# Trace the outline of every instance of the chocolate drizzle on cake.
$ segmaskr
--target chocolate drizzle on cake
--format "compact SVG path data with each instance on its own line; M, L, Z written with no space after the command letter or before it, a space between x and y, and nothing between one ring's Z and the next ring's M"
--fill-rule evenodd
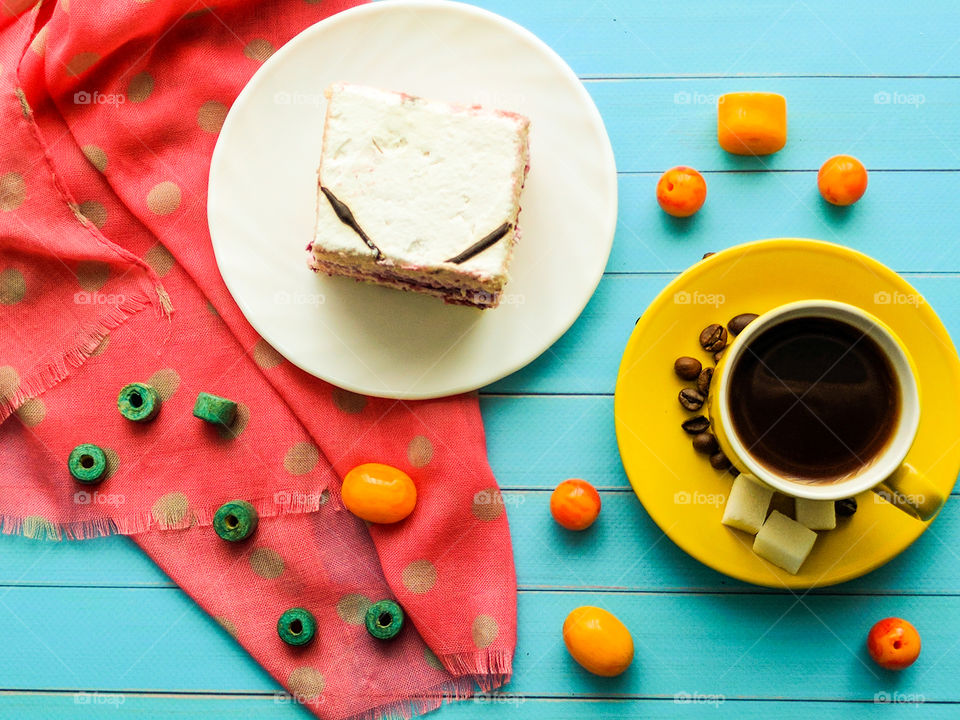
M457 264L461 264L480 253L500 240L508 233L512 225L508 222L503 224L495 230L481 239L459 254L447 260L446 262Z
M380 250L358 224L352 212L348 206L337 198L329 189L321 185L320 189L329 201L332 208L340 221L352 229L364 242L370 249L374 251L374 256L377 261L383 259L383 254Z

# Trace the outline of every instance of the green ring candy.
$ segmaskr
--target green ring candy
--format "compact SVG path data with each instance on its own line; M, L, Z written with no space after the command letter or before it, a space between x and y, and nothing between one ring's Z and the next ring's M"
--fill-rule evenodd
M71 452L68 459L68 467L71 474L78 482L86 484L95 484L101 481L107 469L107 459L103 450L97 445L87 443L76 446Z
M237 407L236 402L204 392L199 392L193 411L194 416L209 423L230 427L236 417Z
M258 513L251 504L243 500L235 500L223 504L216 512L213 519L213 527L220 538L230 542L237 542L247 539L255 532L258 524Z
M159 396L153 387L144 383L135 382L127 385L122 388L118 396L117 405L119 411L123 417L135 422L146 422L153 419L159 411L161 402Z
M366 628L370 635L377 639L388 640L397 636L403 627L404 619L404 614L400 606L392 600L381 600L368 608L365 618Z
M304 608L292 608L285 611L278 620L277 629L280 639L288 645L297 646L305 645L313 639L316 633L316 622L313 615Z

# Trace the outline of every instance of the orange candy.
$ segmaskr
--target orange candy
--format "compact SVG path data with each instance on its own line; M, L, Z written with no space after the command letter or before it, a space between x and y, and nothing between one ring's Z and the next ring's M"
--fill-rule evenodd
M718 99L718 142L725 151L739 155L765 155L775 153L784 147L787 139L787 111L785 98L781 95L773 93L751 92L728 93Z
M551 514L558 524L569 530L583 530L589 527L596 520L601 508L601 499L595 488L589 483L580 479L569 479L560 483L551 495L550 504Z
M692 168L684 166L678 166L665 171L658 182L656 189L657 200L661 208L670 215L676 217L687 217L692 215L700 209L704 203L707 191L705 180L699 172Z
M372 523L385 524L393 523L403 520L413 511L417 498L416 488L412 480L406 473L392 466L376 463L367 463L358 466L349 471L343 480L341 494L344 505L354 515Z
M631 664L634 654L634 646L630 632L616 616L601 608L589 606L583 606L575 609L569 614L563 625L563 639L569 654L586 670L596 675L610 677L622 674Z
M866 169L858 159L848 155L838 155L828 159L821 167L818 173L817 180L819 190L824 199L835 205L842 206L848 206L858 201L866 191L868 180Z
M912 624L902 618L890 617L879 621L870 630L867 641L868 652L875 662L883 668L891 670L901 670L912 664L918 658L921 648L921 640L918 632Z

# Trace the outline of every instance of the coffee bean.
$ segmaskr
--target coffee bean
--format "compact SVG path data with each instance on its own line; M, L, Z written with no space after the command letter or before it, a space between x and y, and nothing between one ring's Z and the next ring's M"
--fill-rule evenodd
M716 452L710 456L709 462L714 469L721 470L727 470L731 465L730 461L727 458L722 452Z
M736 336L740 334L746 326L758 317L758 315L753 313L744 313L736 316L727 323L727 328L732 336Z
M693 380L697 379L701 372L702 366L700 361L691 357L684 356L676 359L674 366L675 373L681 378L685 380Z
M713 358L716 364L719 362L723 354L723 350L718 352L714 353Z
M719 449L716 437L712 433L704 432L693 437L692 442L694 448L697 452L709 455L716 453Z
M708 393L715 368L709 367L703 369L700 373L697 379L697 387L703 395Z
M681 426L684 431L692 435L696 435L704 432L710 427L710 422L704 415L699 415L683 422Z
M855 498L846 498L835 501L835 511L837 516L842 517L849 517L856 513L857 509L857 502Z
M686 409L692 411L697 411L703 406L705 399L704 395L694 388L685 388L680 391L678 398L681 405Z
M711 256L716 254L716 252L711 252L713 251L709 252L706 252L702 257L702 259L705 259Z
M735 478L738 477L741 473L741 471L734 466L732 464L727 470L728 474Z
M727 329L720 325L715 323L704 328L699 337L700 345L707 351L713 353L725 348L727 337Z

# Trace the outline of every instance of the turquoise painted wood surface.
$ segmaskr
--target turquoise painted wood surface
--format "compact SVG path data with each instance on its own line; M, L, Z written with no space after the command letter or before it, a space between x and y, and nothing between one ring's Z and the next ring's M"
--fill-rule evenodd
M908 4L803 0L650 2L633 0L477 0L477 4L521 22L555 48L583 79L608 125L620 172L620 217L613 253L599 290L576 325L541 360L486 389L481 398L492 465L506 492L520 584L520 634L514 682L501 692L441 709L438 718L718 718L895 717L911 712L933 720L960 718L960 502L953 498L929 532L885 568L842 586L796 594L756 588L726 578L690 559L663 536L631 494L620 464L613 432L612 397L619 357L636 318L665 284L708 251L763 237L807 235L861 249L903 273L940 315L954 338L960 337L960 205L960 9L954 0L930 0ZM308 717L233 642L125 538L56 544L2 536L0 554L0 718L151 718L161 716L276 720ZM725 156L714 143L714 96L742 89L774 90L788 96L791 139L782 153L762 161ZM617 612L633 629L639 657L627 676L609 681L586 676L566 655L558 636L562 619L573 606L599 603ZM911 617L923 635L924 651L919 665L897 676L872 667L861 646L871 621L892 614ZM570 475L588 478L603 491L603 519L589 532L574 536L555 527L546 510L550 488ZM840 151L858 154L871 170L869 191L862 202L845 213L825 206L815 191L815 172L825 158ZM659 212L652 195L659 171L679 163L695 165L707 176L710 199L691 222L675 222Z

